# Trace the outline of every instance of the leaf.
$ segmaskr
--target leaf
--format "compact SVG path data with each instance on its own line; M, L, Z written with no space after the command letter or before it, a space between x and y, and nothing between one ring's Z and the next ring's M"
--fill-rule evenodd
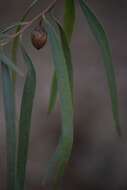
M5 120L6 130L6 143L7 161L7 190L16 190L15 187L15 180L16 170L15 172L16 164L16 126L15 107L15 103L13 89L13 85L12 80L10 74L8 59L2 59L1 57L0 62L1 62L2 76L3 95L4 103Z
M59 178L64 175L64 171L67 164L69 160L71 153L73 142L73 105L72 96L68 72L64 52L61 41L61 37L59 33L58 33L56 29L56 24L59 30L59 26L55 19L52 23L48 18L44 17L44 19L45 25L47 30L52 51L53 61L56 73L58 85L58 91L60 99L61 106L62 122L62 132L57 149L52 159L50 160L48 168L44 179L44 183L52 182L54 189L57 189L58 185Z
M33 105L34 98L35 94L36 82L36 75L34 67L30 58L24 48L22 44L21 46L21 50L23 55L24 61L24 62L26 65L28 70L27 71L24 87L23 92L21 104L20 118L19 121L19 132L18 145L17 164L17 172L18 186L18 190L24 190L24 184L26 172L27 157L28 153L29 140L31 125L31 121Z
M48 108L48 114L50 114L53 110L54 106L55 107L57 95L57 79L56 72L54 72L54 74L52 78L51 90L50 95L49 103Z
M66 36L68 40L69 43L71 40L72 35L74 27L75 19L75 5L74 0L65 0L65 5L64 20L64 29Z
M72 41L71 40L72 35L75 21L75 7L74 0L65 0L65 4L64 19L64 30L65 34L62 33L64 32L61 32L62 38L63 46L67 44L66 42L66 38L67 38L68 42ZM56 73L54 72L52 80L51 89L49 100L49 104L48 113L51 113L53 110L55 106L57 98L57 93L58 91L57 86ZM68 69L68 71L70 74L70 78L73 78L73 73L72 69L73 71L72 67L70 72ZM65 54L68 52L65 50ZM69 63L67 60L67 64ZM74 81L70 81L71 83ZM66 35L66 37L65 37L64 35ZM63 49L67 49L65 48Z
M69 76L70 85L72 93L72 99L73 97L73 67L71 61L71 55L69 46L67 41L66 36L62 28L58 22L56 20L57 24L56 31L57 29L61 37L61 39L62 47L64 52L64 56L66 61L67 68ZM49 102L48 113L51 113L53 110L55 106L57 97L58 90L57 83L57 79L56 72L54 72L52 80L51 90L50 95ZM53 18L52 20L50 16L50 21L51 19L53 23ZM55 26L55 23L54 24Z
M3 60L5 65L6 64L10 70L15 71L18 75L23 76L25 76L23 74L15 64L13 64L13 62L3 53L1 53L0 59L1 63Z
M87 19L89 25L93 34L97 41L100 47L101 52L104 64L105 69L108 82L109 90L111 99L112 107L112 111L115 124L116 129L119 135L121 135L121 131L120 126L119 117L118 100L116 78L113 63L112 65L112 61L111 50L110 49L108 40L105 32L102 26L99 22L96 17L91 10L87 5L85 0L79 0L80 5L82 10L84 14Z
M71 39L74 27L75 21L75 5L74 0L65 0L65 4L64 21L64 30L66 37L69 43L71 40ZM53 110L56 104L57 97L57 93L58 91L57 86L56 73L54 72L52 80L50 96L49 100L49 104L48 113L51 113ZM63 46L66 45L66 41L65 37L62 37ZM73 74L69 70L70 75L72 75L72 76L69 77L72 78L73 78ZM62 31L61 35L64 36L63 32ZM68 51L65 51L65 55L67 52ZM71 82L72 84L72 81Z
M3 43L6 43L9 39L9 35L7 34L2 33L2 31L0 31L0 49L2 47Z
M57 24L59 29L61 41L62 47L64 54L65 59L68 73L70 85L72 97L73 100L73 68L71 58L71 54L69 46L65 35L64 31L59 23L56 21Z
M16 64L17 60L17 55L19 43L19 36L18 36L14 38L12 46L12 59L15 64ZM20 21L21 23L25 21L28 15L33 8L39 0L34 0L27 9L25 13L21 19ZM14 72L12 74L13 76L13 80L15 84L16 77L16 73ZM16 30L16 33L20 31L22 27L20 26L22 25L19 25Z

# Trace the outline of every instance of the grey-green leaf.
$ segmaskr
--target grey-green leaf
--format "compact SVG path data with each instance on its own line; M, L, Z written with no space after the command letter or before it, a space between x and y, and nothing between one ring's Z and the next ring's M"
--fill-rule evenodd
M61 108L62 120L62 133L59 142L58 146L54 155L49 164L44 181L46 183L51 182L53 185L53 189L57 189L59 180L60 177L64 175L64 171L69 160L71 153L73 142L73 105L72 94L70 85L69 76L64 53L63 46L62 46L60 33L56 31L56 24L59 29L58 23L54 19L52 23L47 17L45 18L44 16L44 20L45 24L47 30L52 51L53 61L56 73L58 86L58 91L60 99Z
M65 39L63 32L60 34L64 37L62 37L63 46L66 45L66 39L67 39L69 43L71 40L74 27L75 21L75 4L74 0L65 0L64 3L65 4L64 7L64 30L66 37ZM53 110L56 104L57 97L58 93L57 82L56 77L56 73L54 72L52 80L50 96L49 101L49 106L48 113L51 113ZM70 77L71 78L73 78L73 74L69 69ZM65 57L68 54L66 50L65 52ZM66 49L68 48L63 48ZM68 60L67 62L69 63ZM73 82L72 80L71 83Z
M111 50L110 49L108 40L105 32L102 26L95 15L94 15L92 11L87 5L85 0L79 0L80 5L83 12L87 20L92 32L98 43L100 48L104 64L105 69L108 82L109 90L111 99L112 107L112 111L115 124L116 129L119 135L121 135L120 123L119 118L118 100L117 89L116 78L113 63L112 65L112 61Z
M64 55L66 62L68 72L69 76L70 85L72 93L72 98L73 96L73 68L71 60L71 54L69 46L67 40L66 36L63 29L62 28L58 22L56 20L57 24L56 30L58 31L61 38L61 42L64 53ZM56 72L54 72L52 80L51 89L49 103L48 113L51 113L53 110L55 106L58 93L58 89L57 80ZM50 19L51 21L51 16ZM55 26L55 23L54 24Z
M11 77L10 72L8 65L8 59L4 60L0 59L1 64L2 74L3 93L5 118L6 132L6 143L7 161L7 190L16 190L15 187L15 181L16 169L15 171L16 165L16 125L15 120L16 122L15 111L15 102L14 98L13 85Z
M17 73L18 75L23 76L24 76L22 72L20 70L11 60L11 59L8 58L5 54L6 53L1 53L0 60L0 61L4 61L4 62L8 67L9 69Z
M17 164L17 174L18 186L18 190L24 190L24 185L26 172L26 168L28 152L29 140L31 125L31 121L33 106L34 98L35 94L36 82L36 75L34 67L30 58L24 48L22 44L21 46L21 50L23 55L24 63L26 64L27 68L27 72L24 86L21 104L20 118L19 123L19 132L18 145Z
M68 42L70 42L72 37L73 29L74 31L75 17L75 4L74 0L65 0L64 3L64 30L66 37L66 39L64 36L63 31L61 35L64 37L62 37L63 41L62 39L63 43L63 47L64 45L64 41L66 46L66 40L67 38ZM48 113L51 113L53 110L56 104L56 103L58 92L57 86L56 73L54 72L52 80L51 89L49 100L49 106ZM69 70L68 70L70 74L70 78L73 78L73 71L72 71L73 69ZM67 52L66 50L65 50L65 57ZM69 63L67 60L67 64ZM70 81L71 83L74 81ZM63 48L65 49L66 49L67 48Z
M12 45L12 59L15 64L17 63L17 55L19 43L19 36L18 36L14 38ZM25 13L22 17L20 21L20 23L23 23L26 19L29 14L33 8L37 3L39 0L33 0L29 7L27 9ZM20 24L18 27L17 25L16 32L16 33L20 31L22 27ZM16 77L16 73L14 72L12 74L13 76L13 80L15 84Z

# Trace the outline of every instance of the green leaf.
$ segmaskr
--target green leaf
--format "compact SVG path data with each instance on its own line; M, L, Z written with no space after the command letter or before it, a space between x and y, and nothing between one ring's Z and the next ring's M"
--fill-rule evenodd
M59 23L56 21L56 22L58 26L60 35L62 48L63 50L66 63L68 73L70 85L72 97L72 101L73 99L73 67L71 59L71 54L69 46L65 35L64 31Z
M3 53L1 53L0 59L1 63L3 60L5 65L6 64L10 70L15 71L18 75L23 76L24 76L22 72L20 70L8 57Z
M64 20L64 29L66 36L68 40L69 43L71 40L72 35L74 27L75 21L75 5L74 0L65 0L65 5Z
M66 36L62 28L58 22L56 21L54 21L58 23L57 24L56 30L58 31L61 38L61 42L64 53L64 55L66 62L68 72L69 76L70 85L72 93L72 99L73 97L73 68L71 60L71 55L69 46L67 41ZM49 101L49 104L48 113L51 113L53 110L55 106L57 98L58 93L58 89L57 80L56 72L54 72L52 80L51 89ZM50 16L50 21L51 19L53 23L53 18L52 20ZM55 23L54 24L55 26Z
M48 108L48 114L50 114L53 110L55 106L56 102L57 94L58 87L57 86L57 79L56 72L54 72L54 74L52 78L52 82L51 87L50 96Z
M65 0L64 17L64 30L66 37L69 43L71 40L71 39L74 27L75 21L75 5L74 0ZM56 73L54 72L52 80L50 96L49 101L49 106L48 113L51 113L53 110L55 106L57 98L58 91L57 86ZM64 32L61 32L62 38L63 46L67 44L66 41L65 37L63 33ZM69 69L70 77L71 78L73 78L73 75L71 71ZM65 57L66 55L67 54L68 54L66 50L65 52ZM67 60L68 64L70 61L68 62ZM63 48L66 49L68 48ZM71 83L73 82L72 80Z
M99 22L96 17L91 10L87 5L85 0L79 0L81 8L84 14L87 19L89 25L93 34L97 41L100 47L101 52L104 64L105 69L108 82L109 90L111 99L112 107L112 111L115 124L116 129L119 135L121 135L121 131L120 126L119 117L118 100L116 78L113 64L112 63L112 59L111 52L106 34L102 26Z
M1 58L0 62L1 62L2 76L3 91L4 107L5 116L6 134L6 143L7 161L7 190L16 190L15 187L15 180L16 170L15 172L16 164L16 126L15 107L15 103L13 89L13 85L11 77L9 67L8 68L9 63L7 58L6 60ZM0 56L1 57L1 54Z
M18 186L18 190L24 190L24 185L26 172L26 168L28 152L29 141L31 125L31 121L33 105L34 98L35 94L36 82L36 75L34 67L30 58L24 48L22 44L21 46L21 50L23 55L24 61L24 62L26 65L28 70L27 71L24 87L22 98L20 115L19 126L19 132L18 145L17 164L17 174Z
M19 36L18 36L14 38L12 45L12 59L15 64L17 63L17 55L19 43ZM25 13L21 19L20 22L23 23L26 19L28 15L33 8L37 3L39 0L34 0L27 9ZM19 25L16 30L16 34L17 33L21 30L22 27L23 26ZM13 76L13 80L15 84L16 77L16 73L14 72L12 74Z
M47 30L52 51L53 61L56 73L58 86L58 91L60 99L61 106L62 122L62 132L58 146L54 155L52 159L50 160L46 175L44 179L44 183L49 183L50 181L53 185L54 189L57 189L59 180L60 177L64 175L64 171L67 164L69 160L71 153L73 142L73 106L72 93L70 85L69 76L65 57L63 47L61 41L61 36L59 32L57 32L56 27L57 26L59 31L59 26L55 19L52 23L48 18L44 17L44 19L45 25Z
M1 31L0 32L0 49L2 47L3 43L6 43L9 39L9 35L4 33Z

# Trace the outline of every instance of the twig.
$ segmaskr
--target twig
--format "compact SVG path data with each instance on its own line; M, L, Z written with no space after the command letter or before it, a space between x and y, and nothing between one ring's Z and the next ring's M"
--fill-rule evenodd
M12 40L23 33L36 21L42 17L42 15L46 14L51 11L54 7L56 3L57 0L54 0L47 8L42 11L36 16L31 20L27 22L27 24L23 27L22 28L19 32L9 35L9 37L8 41L0 44L1 48L2 47L6 45Z

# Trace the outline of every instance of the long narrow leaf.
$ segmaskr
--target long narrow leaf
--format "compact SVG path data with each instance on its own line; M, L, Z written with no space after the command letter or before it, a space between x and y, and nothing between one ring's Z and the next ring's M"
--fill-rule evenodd
M15 113L15 103L13 89L13 85L11 77L10 72L8 65L9 63L4 61L8 61L7 60L3 59L5 60L0 60L1 64L2 72L3 93L4 103L5 119L6 129L6 142L7 160L7 190L15 190L15 181L16 169L15 171L16 165L16 125L15 120L16 122Z
M103 60L106 72L106 74L108 82L109 90L111 99L112 107L112 111L115 124L116 129L119 135L121 135L121 131L120 127L119 116L118 102L117 91L116 79L114 69L112 62L111 52L106 34L102 26L99 21L98 21L96 17L91 10L87 5L85 0L79 0L81 8L84 14L87 19L87 20L92 32L96 39L100 47L100 48L102 55Z
M12 46L12 59L15 64L16 64L17 60L17 55L19 43L19 36L18 36L14 38ZM33 0L29 7L27 9L25 13L21 19L20 22L23 23L26 19L28 15L33 8L37 3L39 0ZM22 27L20 24L18 27L17 25L16 33L20 31ZM13 79L14 83L16 79L16 74L17 73L13 72Z
M64 29L66 36L68 40L69 43L71 40L72 35L74 27L75 21L75 5L74 0L65 0L64 19Z
M23 76L23 74L17 66L4 54L6 53L1 53L0 60L1 61L5 61L3 62L7 65L10 70L15 71L18 75Z
M64 30L66 37L69 43L71 40L71 39L74 27L75 21L75 5L74 0L65 0L64 13ZM55 106L57 98L58 91L57 84L56 75L55 77L56 73L57 72L54 72L52 80L50 96L49 101L49 106L48 113L51 113L53 110ZM73 72L70 72L69 70L70 76L70 78L72 78L71 84L73 81ZM63 42L64 44L65 38L64 36ZM67 54L67 52L64 53Z
M55 26L56 24L57 25L59 30L59 28L58 24L54 19L52 23L51 21L44 17L44 19L52 49L52 54L54 62L56 73L58 85L58 90L60 98L62 117L62 132L58 147L57 148L55 153L49 164L46 175L44 181L46 183L50 182L54 185L53 188L57 190L58 182L59 178L64 175L64 170L68 161L70 157L73 143L73 105L72 96L68 72L64 52L61 41L61 37L59 33L57 31Z
M68 44L66 36L62 28L58 22L56 21L58 26L57 27L59 28L58 31L60 34L61 38L61 42L64 53L65 58L68 72L69 76L70 85L72 93L72 98L73 96L73 67L71 61L70 49ZM58 93L58 89L57 80L56 72L54 72L52 80L51 89L49 103L48 113L51 113L53 110L55 106Z
M52 78L52 82L50 92L50 96L48 108L48 113L50 114L53 110L55 106L57 97L57 89L58 91L57 82L57 78L56 73L55 71Z
M3 47L1 46L9 40L9 35L2 32L2 29L0 32L0 47Z
M25 176L26 172L26 168L28 152L29 140L31 125L31 120L33 105L34 98L35 94L36 82L36 75L34 67L30 58L26 52L22 44L21 48L25 64L26 64L28 70L27 73L25 81L22 99L21 106L20 118L19 123L19 131L18 146L17 165L17 172L18 186L18 190L24 190Z

